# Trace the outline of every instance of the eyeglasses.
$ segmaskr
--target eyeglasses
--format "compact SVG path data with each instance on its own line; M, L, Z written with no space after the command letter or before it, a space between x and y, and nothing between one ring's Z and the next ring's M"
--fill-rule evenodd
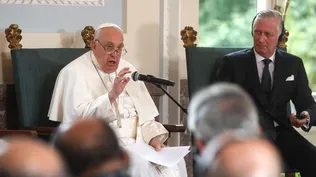
M109 44L104 45L98 40L96 40L101 46L107 54L114 54L112 53L116 52L121 55L125 55L127 52L127 51L124 46L120 47L119 46L116 50L115 47L113 45Z

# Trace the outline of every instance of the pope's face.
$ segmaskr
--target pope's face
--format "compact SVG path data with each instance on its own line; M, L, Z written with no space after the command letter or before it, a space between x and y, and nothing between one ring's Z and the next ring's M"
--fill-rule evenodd
M117 70L120 60L122 52L123 51L125 50L123 42L123 35L121 31L113 27L102 28L98 36L98 38L93 41L90 46L97 60L99 65L104 72L109 73L115 72Z

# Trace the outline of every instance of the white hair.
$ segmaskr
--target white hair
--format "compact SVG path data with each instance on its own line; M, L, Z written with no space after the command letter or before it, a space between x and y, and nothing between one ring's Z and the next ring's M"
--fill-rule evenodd
M200 139L205 143L213 139L213 138L226 131L242 130L245 132L242 134L247 134L255 136L259 136L259 120L257 111L253 102L250 96L241 88L235 84L222 82L224 83L216 83L201 90L195 94L189 104L188 113L188 127L189 131L193 133L194 138Z
M283 28L283 22L281 13L278 11L270 9L266 10L263 10L258 13L255 18L254 21L252 29L254 29L254 26L258 18L259 19L263 19L276 18L278 19L278 23L279 23L277 27L278 36L280 36L282 32Z

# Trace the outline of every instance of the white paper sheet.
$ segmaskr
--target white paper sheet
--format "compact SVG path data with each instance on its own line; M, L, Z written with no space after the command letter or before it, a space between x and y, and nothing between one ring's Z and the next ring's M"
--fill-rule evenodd
M146 159L151 162L154 163L165 166L172 166L177 165L178 162L182 159L190 152L189 148L191 147L189 146L165 147L161 149L161 150L157 152L153 147L144 143L138 142L132 144L125 147L127 150L138 154L145 159Z

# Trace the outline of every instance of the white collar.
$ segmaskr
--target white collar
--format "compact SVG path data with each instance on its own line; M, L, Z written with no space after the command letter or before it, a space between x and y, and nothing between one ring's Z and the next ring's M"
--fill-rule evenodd
M100 66L92 50L90 50L90 56L92 60L92 61L95 65L97 68L101 70Z
M256 62L258 63L265 59L267 59L257 53L255 50L256 49L253 49L255 54ZM273 64L275 60L275 57L276 49L275 51L271 57L269 58L272 62Z

